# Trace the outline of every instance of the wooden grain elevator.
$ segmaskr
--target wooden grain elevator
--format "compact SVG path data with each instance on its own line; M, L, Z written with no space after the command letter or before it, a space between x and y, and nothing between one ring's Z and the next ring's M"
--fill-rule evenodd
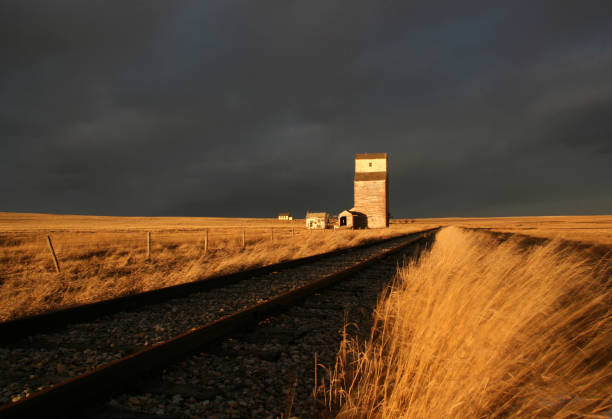
M356 154L355 161L354 194L354 210L367 216L367 228L383 228L388 227L388 164L387 153L367 153L365 154Z

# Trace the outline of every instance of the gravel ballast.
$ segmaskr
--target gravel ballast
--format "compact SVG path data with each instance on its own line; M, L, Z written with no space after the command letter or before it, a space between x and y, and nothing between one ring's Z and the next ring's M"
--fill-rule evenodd
M277 418L288 408L290 396L295 385L291 415L300 418L325 417L321 393L316 400L312 397L315 386L315 352L319 364L333 368L345 325L349 323L348 333L365 338L369 334L373 309L382 290L393 280L397 266L406 257L410 257L415 250L415 246L386 259L322 292L309 297L300 304L283 313L267 318L253 331L222 342L214 349L191 357L135 385L138 389L116 396L96 411L97 417L146 417L125 415L129 412L135 415L151 415L155 417L220 418ZM319 384L322 376L328 379L324 368L318 367L317 372Z

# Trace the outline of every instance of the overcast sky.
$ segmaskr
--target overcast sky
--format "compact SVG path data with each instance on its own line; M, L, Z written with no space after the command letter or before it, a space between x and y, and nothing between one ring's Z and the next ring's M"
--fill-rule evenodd
M354 153L389 152L390 212L395 217L612 214L612 3L608 1L395 1L130 1L48 1L0 0L0 211L17 211L111 215L238 216L268 217L287 210L302 218L306 210L323 210L336 213L353 205Z

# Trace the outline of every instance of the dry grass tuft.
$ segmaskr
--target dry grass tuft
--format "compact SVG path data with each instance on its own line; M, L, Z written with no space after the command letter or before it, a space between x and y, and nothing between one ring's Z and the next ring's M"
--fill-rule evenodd
M590 260L556 241L528 248L513 240L500 243L485 233L463 231L455 227L447 227L440 232L432 249L417 262L400 270L393 286L379 302L370 339L362 345L354 339L344 339L335 366L331 373L331 384L322 390L332 411L339 409L339 417L415 418L430 417L601 417L612 412L612 352L611 281L609 260Z

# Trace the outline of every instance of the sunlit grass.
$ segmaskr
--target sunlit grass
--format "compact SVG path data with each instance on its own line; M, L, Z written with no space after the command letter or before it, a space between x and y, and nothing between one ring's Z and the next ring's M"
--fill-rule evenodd
M470 228L482 228L494 231L515 233L544 238L555 238L607 246L612 246L612 215L600 215L598 216L550 216L528 217L493 217L471 218L430 218L406 220L396 220L400 222L408 222L413 225L423 224L428 225L432 223L443 226L454 226Z
M32 215L10 214L10 223L0 215L0 223L6 230L0 233L0 321L78 304L87 303L203 279L212 275L223 274L330 251L417 230L422 227L406 226L380 230L348 231L307 231L300 222L288 223L275 220L158 218L147 224L145 218L135 219L114 217L110 220L104 217L64 216ZM51 236L62 273L56 273L46 241L47 234ZM146 258L146 231L151 231L151 261ZM204 229L208 227L208 251L204 254ZM245 250L241 247L243 230L246 234ZM46 223L56 229L43 230ZM6 231L10 226L15 231Z
M440 231L431 251L401 270L388 294L380 300L375 313L375 325L367 343L345 338L340 349L336 366L331 369L331 382L320 389L333 412L339 410L339 417L414 418L545 417L603 417L612 413L612 297L609 259L592 260L556 241L527 248L515 239L500 243L486 233L465 232L453 226Z

